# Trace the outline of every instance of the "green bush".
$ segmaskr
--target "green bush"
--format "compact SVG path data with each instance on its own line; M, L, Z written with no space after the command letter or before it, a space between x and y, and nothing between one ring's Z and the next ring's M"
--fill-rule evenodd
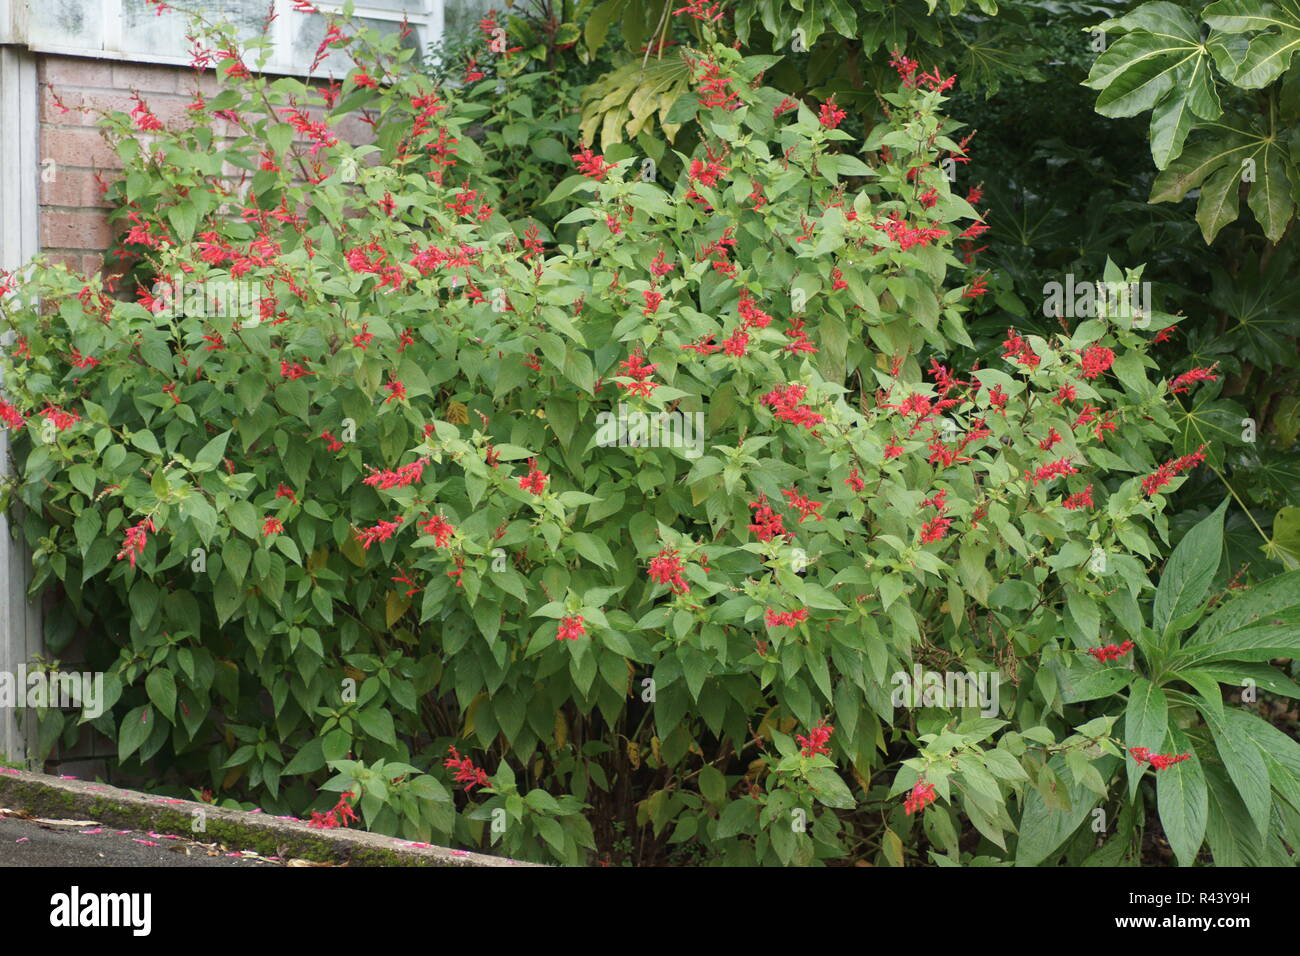
M887 120L862 144L840 129L834 103L814 111L760 82L772 61L720 46L691 52L690 116L705 134L672 183L643 177L634 157L612 165L588 150L547 198L571 206L556 228L578 224L575 240L550 247L526 222L508 222L480 190L473 96L432 90L395 43L363 32L337 35L358 65L336 94L242 69L230 36L212 36L225 86L179 129L160 128L146 108L107 118L126 169L113 194L126 220L139 301L123 302L66 270L39 263L7 302L6 323L21 339L3 363L21 529L34 552L37 588L58 587L69 626L91 631L113 709L93 723L118 741L120 768L215 792L215 800L341 822L332 813L354 799L365 827L407 839L487 846L519 858L640 863L1041 862L1098 846L1082 819L1102 799L1122 826L1102 852L1129 853L1143 796L1124 746L1197 754L1157 771L1162 782L1220 762L1260 833L1226 843L1241 855L1295 839L1296 761L1210 701L1243 674L1284 693L1292 686L1260 662L1294 651L1297 629L1251 627L1253 615L1285 609L1285 587L1226 606L1205 624L1236 656L1170 643L1206 602L1205 539L1165 570L1150 633L1141 620L1166 527L1163 498L1202 457L1157 454L1174 434L1166 384L1149 378L1148 340L1172 315L1096 317L1052 337L1008 335L995 368L950 369L945 356L970 344L963 318L984 287L952 250L977 214L946 180L939 160L960 151L942 89L902 58ZM938 697L925 672L985 678L986 699ZM360 111L375 128L373 145L340 143L332 124ZM1170 834L1181 859L1201 846L1185 788L1184 829ZM922 695L899 704L906 677L919 670ZM45 742L75 729L49 711ZM238 128L230 140L215 134L217 113ZM1134 730L1121 742L1113 725L1126 712Z

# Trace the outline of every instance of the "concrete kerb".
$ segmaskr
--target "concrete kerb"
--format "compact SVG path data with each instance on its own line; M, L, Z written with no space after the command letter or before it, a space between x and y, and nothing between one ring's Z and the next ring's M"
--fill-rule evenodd
M87 819L114 826L181 834L202 842L219 842L234 850L253 850L263 855L360 866L443 866L466 867L538 866L511 859L417 843L373 833L342 829L324 830L310 828L304 821L212 806L203 803L125 790L95 782L61 778L0 767L0 806L44 817ZM190 832L197 811L202 811L206 830L200 833Z

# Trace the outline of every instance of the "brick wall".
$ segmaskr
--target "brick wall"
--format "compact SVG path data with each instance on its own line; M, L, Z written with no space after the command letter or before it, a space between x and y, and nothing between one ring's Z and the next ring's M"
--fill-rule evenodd
M73 269L88 273L99 269L112 237L108 205L101 197L95 173L107 184L119 177L122 163L97 126L98 110L130 111L133 107L132 93L137 91L164 125L185 124L196 89L211 97L219 88L213 71L197 74L193 69L44 54L37 58L37 74L40 87L39 153L41 165L39 244L42 252ZM349 116L334 128L343 141L358 144L374 138L369 126ZM226 132L226 121L216 120L217 133ZM56 97L68 111L60 110Z
M39 85L39 246L41 253L85 275L100 270L114 230L123 226L108 222L109 204L103 200L95 174L106 184L120 178L122 163L95 123L103 110L130 112L133 107L132 92L138 92L150 109L165 125L185 125L196 88L208 98L216 93L219 85L212 70L199 74L189 68L131 63L79 57L37 54L37 78ZM44 764L45 771L87 778L106 777L117 746L88 726L82 726L72 747L56 746ZM81 630L59 656L65 671L82 671L86 642L94 636ZM372 128L352 116L336 124L335 133L344 141L356 144L373 140ZM220 136L229 133L229 123L218 119L213 127Z

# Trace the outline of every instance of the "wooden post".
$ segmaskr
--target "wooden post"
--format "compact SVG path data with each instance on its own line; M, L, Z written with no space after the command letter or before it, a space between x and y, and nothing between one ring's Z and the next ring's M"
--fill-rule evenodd
M11 270L26 265L38 251L39 143L39 101L35 59L26 49L16 45L0 45L0 268ZM27 600L26 590L32 569L26 545L13 537L8 515L0 514L0 671L15 675L20 667L42 651L41 618L39 608ZM21 707L4 707L0 709L0 758L13 762L27 762L34 728L25 721ZM16 41L12 6L0 0L0 40ZM0 481L10 473L8 432L0 429Z

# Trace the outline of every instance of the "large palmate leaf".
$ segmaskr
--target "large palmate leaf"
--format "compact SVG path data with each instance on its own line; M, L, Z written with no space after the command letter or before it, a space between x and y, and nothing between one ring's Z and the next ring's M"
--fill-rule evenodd
M1235 402L1217 398L1213 388L1205 388L1171 411L1178 430L1174 445L1177 454L1186 455L1194 452L1203 444L1207 460L1216 467L1222 465L1225 447L1242 443L1242 421L1247 417L1245 409Z
M1231 323L1222 333L1230 342L1231 351L1253 364L1264 368L1294 362L1294 339L1300 335L1300 287L1292 278L1296 258L1283 247L1262 272L1247 268L1234 277L1219 267L1212 272L1213 286L1209 301L1230 319Z
M1157 168L1163 169L1183 151L1184 143L1196 120L1217 120L1222 110L1211 72L1211 55L1201 41L1199 25L1188 12L1173 3L1162 1L1143 4L1128 15L1102 23L1103 30L1123 30L1126 34L1110 46L1095 62L1084 85L1100 91L1095 109L1104 116L1125 117L1152 110L1150 137L1152 153Z
M1238 119L1226 120L1207 128L1208 135L1199 134L1183 153L1155 178L1149 198L1152 203L1182 200L1191 189L1201 187L1196 218L1207 242L1211 242L1222 228L1236 219L1239 211L1238 199L1242 185L1248 188L1247 203L1269 239L1278 241L1294 213L1292 155L1272 131Z
M1213 28L1226 34L1240 34L1259 31L1250 41L1230 78L1235 85L1248 89L1259 89L1273 82L1288 68L1294 53L1300 49L1300 0L1219 0L1204 9L1203 18Z
M1211 243L1223 227L1239 218L1242 187L1251 211L1269 240L1279 241L1295 212L1297 177L1292 150L1280 132L1287 122L1274 111L1224 119L1218 86L1258 89L1280 79L1300 43L1300 0L1220 0L1205 9L1203 19L1213 28L1208 39L1202 40L1202 26L1187 9L1170 2L1145 3L1125 16L1103 22L1102 29L1125 31L1095 62L1084 85L1100 91L1095 109L1105 116L1124 117L1151 110L1150 146L1159 171L1149 202L1181 201L1191 189L1199 189L1196 219L1206 242Z

